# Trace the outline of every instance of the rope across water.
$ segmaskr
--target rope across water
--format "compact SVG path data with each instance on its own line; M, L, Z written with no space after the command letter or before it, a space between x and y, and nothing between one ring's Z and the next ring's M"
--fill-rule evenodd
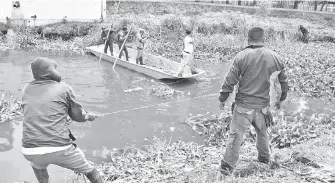
M212 93L214 94L203 95L195 97L183 99L162 103L150 105L134 108L122 110L112 112L108 113L100 114L97 116L104 116L108 115L115 114L119 113L132 111L142 109L153 107L159 106L162 105L167 105L172 103L176 103L190 100L194 99L210 97L218 96L218 94L216 93Z

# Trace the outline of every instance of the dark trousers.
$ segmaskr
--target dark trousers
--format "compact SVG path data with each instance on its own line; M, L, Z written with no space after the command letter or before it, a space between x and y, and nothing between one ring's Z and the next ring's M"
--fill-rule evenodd
M104 53L107 54L107 50L109 46L109 48L111 53L111 56L113 56L113 43L111 43L107 42L105 45L104 49Z
M125 44L122 50L121 49L120 51L119 57L120 59L122 55L122 51L124 51L125 52L126 60L129 61L128 59L129 57L128 58L128 53L126 45ZM119 48L120 50L122 46L122 44L124 43L120 43L118 44Z
M143 65L143 48L137 48L136 65L137 64Z

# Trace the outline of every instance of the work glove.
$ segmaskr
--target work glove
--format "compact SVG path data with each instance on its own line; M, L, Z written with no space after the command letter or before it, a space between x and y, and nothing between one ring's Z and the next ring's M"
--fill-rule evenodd
M266 127L269 127L274 125L273 116L270 110L266 110L268 111L264 114L265 119Z
M219 106L221 110L224 110L225 104L225 102L229 96L229 93L225 92L220 92L219 101L220 101L220 105Z
M276 110L280 110L281 108L281 104L282 102L281 101L277 101L276 103L275 101L275 108Z
M225 104L224 102L220 102L219 106L221 110L224 110Z
M88 112L85 116L86 121L93 121L98 117L96 115L89 113Z

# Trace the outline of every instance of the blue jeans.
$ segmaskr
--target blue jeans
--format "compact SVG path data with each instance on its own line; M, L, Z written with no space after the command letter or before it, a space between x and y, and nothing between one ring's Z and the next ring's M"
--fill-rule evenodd
M249 128L250 124L254 127L257 134L256 146L258 151L258 160L262 162L268 162L270 158L269 145L269 137L267 133L267 128L266 126L264 113L260 110L256 110L244 108L237 106L234 109L232 121L230 126L230 130L226 150L223 161L230 166L234 167L239 158L240 149L243 142L245 134Z

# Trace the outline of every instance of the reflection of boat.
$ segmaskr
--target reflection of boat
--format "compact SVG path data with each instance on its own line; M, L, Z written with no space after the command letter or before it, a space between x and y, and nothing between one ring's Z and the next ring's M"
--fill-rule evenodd
M193 78L202 74L206 71L196 68L196 74L192 74L190 70L189 66L186 66L181 77L177 76L181 66L181 64L177 62L169 60L169 59L158 56L152 55L147 53L143 53L143 61L145 65L140 65L136 64L136 58L137 50L127 47L129 55L130 62L126 61L123 57L117 60L117 64L132 70L148 75L157 79L176 79L189 78ZM99 45L85 48L92 53L99 58L103 50L103 45ZM108 49L108 54L102 54L102 59L112 62L116 61L116 57L111 56ZM114 55L116 56L118 54L119 50L116 44L114 44Z

